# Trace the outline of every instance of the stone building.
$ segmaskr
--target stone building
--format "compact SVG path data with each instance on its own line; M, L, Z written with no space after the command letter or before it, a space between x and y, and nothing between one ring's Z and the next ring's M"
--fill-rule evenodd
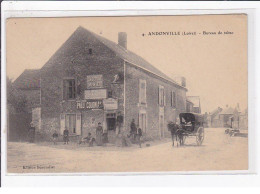
M118 44L104 38L81 27L79 27L59 49L54 54L40 70L39 83L37 88L38 96L34 95L35 103L32 109L32 117L33 121L37 126L38 133L43 133L48 135L52 134L54 130L59 131L61 135L66 127L69 131L72 139L78 139L83 136L85 136L90 132L94 135L98 122L102 123L104 130L108 132L109 142L114 143L116 135L119 115L122 119L121 130L129 131L132 119L134 119L136 124L143 130L145 136L157 138L162 138L168 133L167 124L170 121L175 121L179 113L186 111L186 83L179 84L157 69L145 60L127 49L127 34L123 32L118 33Z

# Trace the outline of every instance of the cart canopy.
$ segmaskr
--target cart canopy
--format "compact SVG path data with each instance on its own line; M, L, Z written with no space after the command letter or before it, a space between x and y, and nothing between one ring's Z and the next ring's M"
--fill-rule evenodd
M204 119L203 115L196 113L180 113L179 116L181 125L182 124L189 123L189 122L193 124L203 124L204 120Z

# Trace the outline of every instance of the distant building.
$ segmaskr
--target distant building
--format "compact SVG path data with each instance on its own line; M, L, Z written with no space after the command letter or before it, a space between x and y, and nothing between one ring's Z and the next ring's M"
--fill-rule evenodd
M219 114L222 110L222 108L218 107L218 108L209 113L207 116L208 127L216 128L221 126L219 118Z
M222 110L219 114L220 127L232 127L232 123L235 109L226 105L226 108Z
M239 116L239 129L249 130L248 129L248 109L245 109Z
M194 108L194 106L193 102L191 102L187 97L186 104L186 112L193 112Z
M201 113L201 109L200 98L199 96L187 96L187 101L191 102L193 105L191 113L192 112L197 113Z
M238 105L234 108L228 106L228 105L223 109L219 107L208 114L207 119L208 127L216 128L221 127L227 127L239 129L248 129L248 117L247 108L245 111L241 112L239 106L239 104L236 104Z

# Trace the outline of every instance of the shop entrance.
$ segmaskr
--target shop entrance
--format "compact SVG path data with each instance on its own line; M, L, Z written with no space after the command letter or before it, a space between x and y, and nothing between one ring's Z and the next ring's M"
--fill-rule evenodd
M114 118L107 118L107 127L108 131L115 130L116 130L116 119Z
M107 131L108 135L108 139L109 143L113 143L115 142L116 134L116 113L107 113L106 115Z

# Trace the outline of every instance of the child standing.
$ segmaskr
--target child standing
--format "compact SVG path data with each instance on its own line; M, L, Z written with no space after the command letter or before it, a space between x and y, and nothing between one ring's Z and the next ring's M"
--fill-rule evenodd
M53 137L53 141L54 145L57 145L58 134L55 130L52 136Z

